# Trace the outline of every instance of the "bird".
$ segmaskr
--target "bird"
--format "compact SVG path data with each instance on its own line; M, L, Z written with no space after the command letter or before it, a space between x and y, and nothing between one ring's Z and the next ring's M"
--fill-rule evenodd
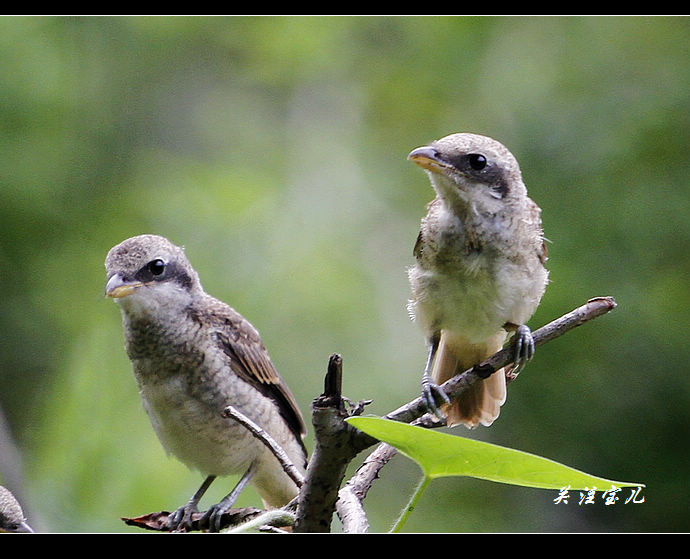
M22 533L33 533L34 531L26 521L22 508L12 493L4 486L0 486L0 532Z
M260 427L283 449L299 472L306 472L307 452L303 441L306 431L304 420L292 392L277 371L256 328L234 308L206 293L184 250L161 235L144 234L127 239L110 249L105 259L106 277L105 294L119 305L122 316L126 351L131 363L144 408L164 449L192 469L206 476L201 486L188 502L169 515L168 528L173 531L190 530L192 513L197 512L200 499L216 477L242 474L239 483L225 498L205 512L200 522L207 522L211 531L219 530L221 515L228 510L248 483L253 484L267 508L281 508L298 494L298 487L269 449L243 426L221 414L229 404Z
M545 265L548 258L539 206L529 198L517 160L504 145L490 137L471 133L454 133L412 150L407 158L424 169L436 196L427 206L413 250L414 262L408 269L411 296L408 302L409 315L422 327L428 350L427 359L422 378L422 397L428 410L451 426L462 424L471 429L479 425L490 426L497 418L506 399L506 370L501 369L471 387L452 403L438 385L478 364L501 349L511 334L515 350L514 362L509 371L516 376L534 354L534 340L527 322L536 310L544 294L548 281L548 272Z

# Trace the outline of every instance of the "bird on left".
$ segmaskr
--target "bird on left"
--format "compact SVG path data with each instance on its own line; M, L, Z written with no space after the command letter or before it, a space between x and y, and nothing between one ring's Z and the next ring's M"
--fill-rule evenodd
M206 475L205 480L189 501L171 514L168 521L170 531L189 530L200 499L216 477L241 474L240 481L228 495L205 512L200 522L212 531L219 530L222 515L230 509L238 496L249 482L255 487L267 509L282 507L297 495L299 489L271 451L245 427L222 413L229 404L258 425L283 449L296 468L303 473L306 468L307 453L303 441L306 430L302 415L290 390L275 368L258 332L251 323L230 306L206 293L197 274L182 249L163 237L155 235L140 235L126 240L111 249L106 258L106 296L114 299L122 313L126 352L130 358L145 410L164 449L189 467Z
M0 485L0 532L21 533L33 533L34 531L29 525L26 520L21 506L12 493L4 487Z

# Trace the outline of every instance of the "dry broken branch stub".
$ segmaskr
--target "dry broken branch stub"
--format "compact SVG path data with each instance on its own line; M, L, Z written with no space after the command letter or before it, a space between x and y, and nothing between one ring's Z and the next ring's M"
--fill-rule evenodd
M294 532L329 532L338 496L338 491L345 475L346 468L357 453L353 440L360 432L344 422L349 416L341 393L342 375L342 360L341 355L335 354L330 357L324 388L324 393L312 403L312 421L315 441L314 450L308 465L305 483L300 492Z

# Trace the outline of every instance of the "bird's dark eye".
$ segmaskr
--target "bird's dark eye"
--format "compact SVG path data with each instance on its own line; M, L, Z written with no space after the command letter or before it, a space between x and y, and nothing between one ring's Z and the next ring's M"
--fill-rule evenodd
M161 259L155 259L148 263L147 266L148 271L154 276L159 276L164 272L165 268L165 262Z
M480 154L469 154L468 159L469 163L472 169L479 171L483 169L487 165L487 161L486 157Z

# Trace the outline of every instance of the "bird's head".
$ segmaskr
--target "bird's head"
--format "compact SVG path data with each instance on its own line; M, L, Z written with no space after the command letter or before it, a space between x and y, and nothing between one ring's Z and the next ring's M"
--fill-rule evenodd
M126 240L112 248L107 255L105 263L107 280L105 295L116 300L126 312L141 314L154 312L160 308L183 308L189 305L196 293L202 290L199 278L186 257L183 250L163 237L155 235L140 235Z
M469 207L473 209L490 211L500 208L505 201L527 195L519 166L515 158L505 146L489 137L466 133L459 133L444 137L429 144L415 149L408 155L408 159L425 169L438 196L450 207Z

